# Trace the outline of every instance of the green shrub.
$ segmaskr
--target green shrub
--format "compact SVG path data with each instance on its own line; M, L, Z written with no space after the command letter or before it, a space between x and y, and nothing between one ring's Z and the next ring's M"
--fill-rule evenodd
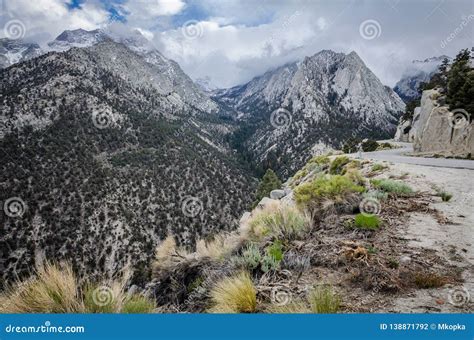
M320 166L327 165L330 163L330 160L328 156L326 155L318 155L320 156L315 156L309 160L308 164L316 164Z
M365 191L364 187L357 185L348 178L340 175L330 176L328 175L317 178L311 182L302 184L295 188L294 195L295 199L298 204L310 205L312 203L318 202L324 199L329 199L337 201L342 201L349 193L361 193Z
M413 193L414 192L412 188L406 184L404 183L388 179L373 179L371 182L373 186L385 192L389 193L393 193L399 195L409 195Z
M252 243L246 247L243 251L241 256L236 258L237 264L241 265L250 270L254 270L260 267L263 272L266 272L278 269L283 258L283 247L281 241L277 240L270 245L265 249L265 253L262 255L258 246L254 243Z
M370 140L369 138L369 140L362 142L362 150L365 152L369 152L376 151L379 146L379 144L374 140Z
M345 165L349 163L350 159L346 156L339 156L341 157L336 157L331 163L329 170L329 173L333 175L343 175L345 172Z
M308 298L311 306L311 310L315 313L337 313L340 307L341 300L339 296L334 291L332 287L328 285L321 286L316 286L310 293Z
M156 307L155 303L147 297L138 294L134 294L128 298L124 303L121 309L121 313L132 314L137 314L152 313Z
M370 215L372 216L361 214L357 214L355 217L354 224L355 222L355 227L362 229L366 229L373 230L378 229L378 228L380 224L380 219L375 215Z

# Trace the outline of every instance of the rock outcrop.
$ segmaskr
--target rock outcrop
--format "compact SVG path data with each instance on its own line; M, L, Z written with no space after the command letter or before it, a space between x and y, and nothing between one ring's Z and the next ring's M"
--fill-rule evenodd
M448 157L470 157L474 152L474 140L473 125L468 113L462 109L450 110L448 106L444 104L445 98L439 89L432 89L423 92L420 106L415 108L414 115L412 120L401 121L397 129L395 140L405 142L414 142L414 152L438 154Z

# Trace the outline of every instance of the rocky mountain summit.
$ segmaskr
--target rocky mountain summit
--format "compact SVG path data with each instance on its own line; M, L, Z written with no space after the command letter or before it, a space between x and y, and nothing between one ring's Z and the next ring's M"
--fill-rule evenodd
M0 69L5 68L14 64L34 58L39 56L44 53L38 44L32 43L28 43L21 40L15 40L7 38L2 38L4 39L0 39Z
M336 147L340 147L342 142L352 137L361 137L384 138L394 134L397 121L405 106L402 100L389 88L383 85L380 81L366 66L355 52L347 54L324 50L299 62L288 64L268 72L244 85L225 90L217 91L214 98L223 104L233 108L236 115L244 125L237 135L239 142L248 153L261 164L266 164L280 172L284 177L301 167L310 155Z

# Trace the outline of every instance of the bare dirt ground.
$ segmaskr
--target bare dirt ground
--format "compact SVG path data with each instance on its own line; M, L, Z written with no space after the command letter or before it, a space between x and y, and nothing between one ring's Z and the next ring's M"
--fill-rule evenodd
M417 212L409 213L406 222L396 232L395 236L406 240L409 248L422 252L433 251L441 258L454 267L461 268L462 283L447 284L440 288L422 289L416 289L404 295L396 297L392 302L381 308L380 312L474 312L473 297L474 293L474 170L466 169L435 167L411 164L381 162L388 165L389 169L382 174L391 177L403 177L404 181L420 192L434 194L437 189L448 192L454 196L449 202L443 202L440 197L432 196L430 207L434 208L440 212L446 223L442 223L432 214Z

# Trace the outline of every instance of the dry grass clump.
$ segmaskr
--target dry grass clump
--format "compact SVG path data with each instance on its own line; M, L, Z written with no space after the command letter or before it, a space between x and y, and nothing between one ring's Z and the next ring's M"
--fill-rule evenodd
M312 313L311 309L310 309L304 301L296 300L298 301L291 302L287 304L281 305L272 304L266 308L265 313L274 314L305 314Z
M120 313L131 310L146 313L151 312L155 307L154 302L139 294L127 294L124 289L130 275L124 274L120 280L111 281L107 284L95 284L87 283L84 288L80 286L77 278L69 264L60 265L47 263L36 270L36 275L7 289L5 293L0 296L0 313ZM139 300L143 304L134 303Z
M217 283L215 287L211 291L211 297L213 305L209 312L218 313L252 313L256 311L257 304L256 297L256 290L248 272L242 271L234 276L225 278Z
M236 234L218 234L211 240L198 240L196 244L196 256L201 257L208 257L215 260L222 260L241 244L243 238Z
M84 311L84 307L82 302L78 295L79 289L76 278L70 265L64 265L61 269L58 265L47 263L36 271L36 277L18 283L12 287L8 288L1 299L0 312L5 313L79 313Z
M311 219L307 214L303 213L296 207L287 205L278 204L266 206L263 210L256 212L249 222L249 232L250 236L259 239L268 236L280 239L288 239L290 240L302 237L311 227Z
M329 285L322 285L320 286L316 286L310 293L308 299L311 306L311 310L315 313L337 313L340 307L341 302L341 298L338 294L334 292L333 288Z
M447 283L447 279L446 278L435 273L427 272L429 273L423 273L423 272L415 275L415 277L414 281L417 287L422 289L437 288L442 286L446 284Z

